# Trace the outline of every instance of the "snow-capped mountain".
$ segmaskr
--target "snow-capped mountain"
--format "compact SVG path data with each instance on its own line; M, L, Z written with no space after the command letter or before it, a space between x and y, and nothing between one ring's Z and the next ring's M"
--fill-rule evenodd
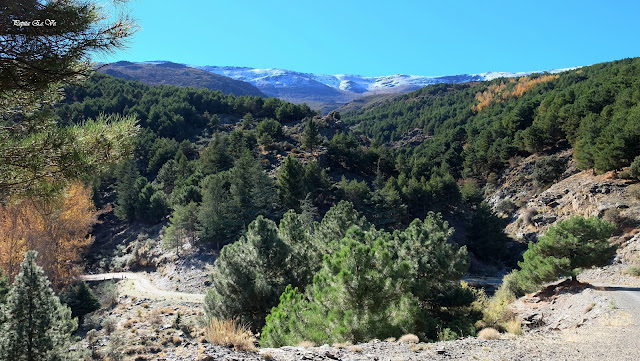
M502 77L514 77L527 75L538 72L521 72L517 73L501 72L490 72L475 74L464 74L445 76L422 76L401 74L384 76L367 76L342 74L332 75L305 73L281 69L265 69L246 67L224 66L200 66L184 64L177 64L166 61L149 61L140 63L128 63L126 64L155 65L163 66L166 64L204 70L208 72L242 82L248 83L259 89L265 95L279 98L296 103L307 103L313 108L327 111L366 96L380 94L398 94L418 89L431 84L444 83L460 83L465 82L491 80ZM577 68L556 69L545 72L556 73Z
M528 75L535 72L510 73L506 72L490 72L475 74L464 74L448 76L422 76L398 74L394 75L370 77L366 76L341 74L333 75L326 75L298 72L281 69L262 69L246 67L220 66L192 66L210 72L247 82L255 86L268 96L279 97L293 102L322 103L345 103L364 96L385 93L401 93L418 89L431 84L442 83L456 83L489 80L502 77L514 77ZM548 70L552 74L576 68Z

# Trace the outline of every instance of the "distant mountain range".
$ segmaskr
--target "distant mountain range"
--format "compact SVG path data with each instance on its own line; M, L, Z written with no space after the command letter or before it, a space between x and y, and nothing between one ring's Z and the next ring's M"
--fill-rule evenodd
M267 96L257 88L249 83L184 65L170 62L152 62L136 63L124 61L121 61L102 66L97 71L113 76L130 80L137 80L150 85L159 85L163 84L170 85L206 88L212 90L219 90L227 94L261 96Z
M246 67L222 66L201 66L178 64L166 61L150 61L141 63L119 62L111 64L101 70L110 75L143 81L149 84L166 84L190 86L203 86L208 88L238 95L259 95L258 93L279 98L296 103L308 103L312 108L328 111L357 99L380 94L397 94L412 91L431 84L444 83L458 83L490 80L502 77L515 77L537 73L537 71L513 73L505 72L490 72L475 74L464 74L445 76L420 76L399 74L395 75L371 77L358 75L347 75L343 74L331 75L304 73L281 69L262 69ZM576 68L554 69L545 72L557 73ZM218 76L215 78L206 78L203 73ZM224 90L219 84L225 83Z
M402 93L415 90L431 84L444 83L458 83L489 80L502 77L514 77L528 75L535 72L510 73L506 72L491 72L475 74L465 74L445 76L420 76L399 74L395 75L368 77L369 76L339 74L335 75L326 75L298 72L280 69L261 69L246 67L220 66L194 66L196 68L250 83L267 95L281 98L295 103L308 102L312 107L318 103L332 104L336 107L354 100L376 94ZM557 73L575 68L549 70L548 73Z

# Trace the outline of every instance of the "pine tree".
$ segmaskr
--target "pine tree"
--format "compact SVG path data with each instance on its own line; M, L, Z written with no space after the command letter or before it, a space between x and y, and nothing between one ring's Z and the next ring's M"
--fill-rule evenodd
M176 208L170 220L170 224L165 233L163 240L163 246L170 248L175 248L177 256L179 256L179 251L185 240L186 239L194 243L196 239L196 233L198 225L198 213L197 215L198 206L195 202L191 202L183 207Z
M118 167L116 171L116 204L114 210L115 215L122 220L131 221L135 219L136 215L136 206L139 193L141 189L136 189L136 182L140 176L139 172L133 159L125 159Z
M307 122L304 130L302 140L303 146L311 152L313 152L313 149L320 143L319 132L318 127L315 121L311 117Z
M305 196L305 186L303 182L305 173L303 165L293 156L289 155L280 169L278 175L277 185L280 198L285 208L299 210L300 202Z
M236 318L243 322L250 324L253 330L259 330L264 323L265 318L271 308L277 304L279 297L289 283L289 277L286 262L290 252L289 247L283 242L273 221L258 216L249 226L245 235L238 241L225 246L215 264L216 266L211 277L212 287L207 294L205 300L205 310L208 316L223 319Z
M203 242L216 242L217 249L219 249L230 240L235 233L233 226L233 217L229 187L228 175L227 171L207 176L202 182L202 202L198 214L198 218L200 225L198 235Z
M67 307L62 305L52 290L43 270L36 263L37 252L31 250L25 254L25 258L21 265L21 271L17 276L14 284L7 296L7 302L2 308L2 318L4 322L0 327L0 361L67 361L76 359L69 351L72 340L71 334L77 328L77 323L71 316L71 310Z
M615 254L616 246L609 244L608 238L612 236L615 230L615 226L596 217L586 218L575 216L557 223L549 228L537 243L529 243L528 249L523 256L524 260L518 264L521 268L520 277L526 284L534 286L557 279L559 275L571 277L576 282L578 269L596 266L603 266L609 263Z
M71 316L78 319L78 324L82 324L85 315L99 309L101 305L98 299L88 286L83 282L77 282L67 287L64 292L60 294L60 302L71 308Z
M89 60L94 52L109 52L122 47L125 39L131 35L135 29L126 16L105 13L100 5L93 1L49 1L3 1L0 10L3 19L0 25L2 44L0 50L0 116L3 120L0 129L0 195L27 192L48 195L52 190L57 190L70 180L84 177L88 174L105 171L131 151L134 137L137 131L134 117L102 116L78 126L61 126L49 106L60 100L59 82L67 83L81 80L92 72L92 66ZM56 19L56 26L38 26L16 27L12 20L28 20Z

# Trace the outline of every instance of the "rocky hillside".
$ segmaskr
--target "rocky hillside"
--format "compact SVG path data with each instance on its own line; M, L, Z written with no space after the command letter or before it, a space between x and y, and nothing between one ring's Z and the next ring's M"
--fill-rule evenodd
M607 219L618 227L619 241L621 243L631 238L640 231L640 205L638 201L640 186L637 181L622 178L625 172L610 172L599 175L590 170L580 171L576 168L572 149L552 151L522 159L512 167L505 170L498 182L499 185L489 192L487 201L510 219L506 232L516 239L527 241L536 240L550 225L573 216L596 216ZM549 185L537 185L535 179L536 163L548 156L557 157L564 165L564 170L557 181Z

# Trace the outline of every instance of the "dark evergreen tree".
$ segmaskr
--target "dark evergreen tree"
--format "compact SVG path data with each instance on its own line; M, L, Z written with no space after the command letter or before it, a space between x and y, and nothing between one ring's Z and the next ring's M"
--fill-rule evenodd
M585 218L575 216L551 226L544 234L537 243L529 243L528 249L523 255L524 260L518 263L521 268L517 277L520 288L520 294L533 291L545 282L555 281L559 276L570 276L575 282L579 269L584 268L607 265L612 259L616 251L616 246L609 244L608 238L612 236L615 230L615 226L596 217Z
M223 247L220 257L216 260L214 272L211 277L212 287L208 292L205 299L205 309L207 316L223 319L235 318L250 325L255 332L261 328L270 309L278 303L279 296L290 282L290 275L285 265L290 253L289 247L283 242L278 233L278 229L273 221L258 216L249 226L245 235L238 241Z
M282 204L285 209L290 209L299 210L300 202L306 195L306 188L304 183L305 169L303 165L294 156L288 155L278 173L277 181L278 191Z
M196 240L197 231L199 226L198 221L198 206L194 201L185 206L176 208L171 217L169 225L165 232L163 239L163 245L168 248L172 248L176 250L176 253L179 257L179 250L186 240L194 244Z
M37 251L30 251L25 254L25 258L21 265L21 270L8 294L6 303L1 310L3 323L0 327L0 360L7 361L68 361L77 359L70 350L72 339L72 332L77 328L77 323L71 316L71 310L62 304L54 293L41 267L36 264Z
M67 287L60 295L60 302L68 306L71 310L71 316L78 319L78 324L82 325L85 315L101 308L99 300L87 285L83 282L75 282Z
M136 217L136 209L138 202L138 195L141 190L137 182L140 175L135 163L132 159L127 159L121 163L116 170L116 183L115 187L116 191L116 204L114 210L115 215L122 220L133 221Z
M479 258L485 261L492 262L499 262L506 254L506 246L509 238L504 232L505 225L503 220L495 214L489 205L483 202L476 209L471 218L470 224L467 230L467 244L469 249Z
M207 176L202 182L202 202L198 213L198 217L200 228L198 234L201 240L205 242L215 242L218 249L231 240L235 233L235 227L233 218L238 216L233 214L233 210L229 188L228 173L224 172Z
M302 138L302 143L305 148L311 152L313 152L314 148L320 143L319 131L316 123L313 118L309 118L306 123L303 133Z

